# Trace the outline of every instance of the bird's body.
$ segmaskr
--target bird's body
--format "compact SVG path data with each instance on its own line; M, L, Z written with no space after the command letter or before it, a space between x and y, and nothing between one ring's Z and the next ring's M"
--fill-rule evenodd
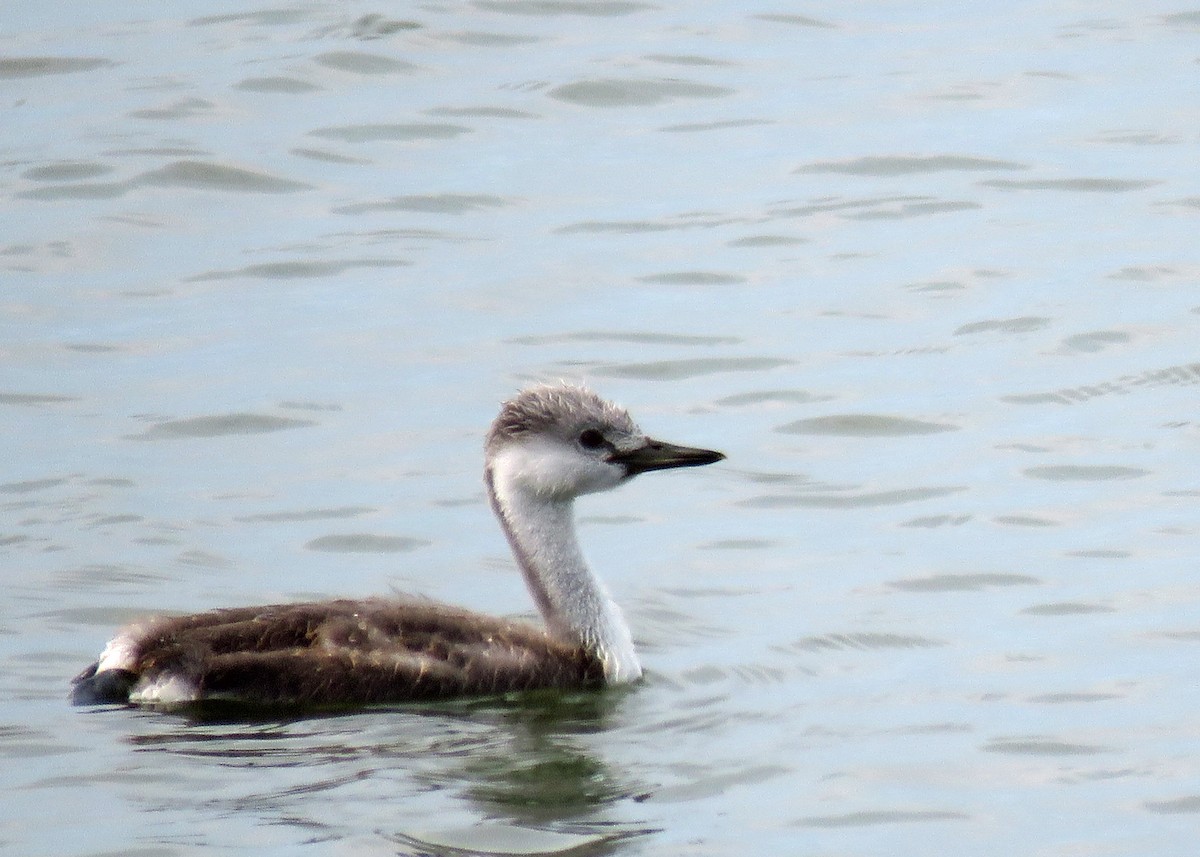
M721 453L660 443L644 436L625 411L576 386L544 385L527 389L503 406L487 437L485 478L489 499L546 625L542 628L419 599L377 598L220 609L188 616L159 618L126 627L110 642L98 660L75 679L73 699L78 703L119 702L174 704L219 700L258 705L315 706L437 699L548 688L581 689L635 681L642 673L627 624L601 581L587 568L575 537L572 502L578 495L610 489L644 471L709 464L722 458Z

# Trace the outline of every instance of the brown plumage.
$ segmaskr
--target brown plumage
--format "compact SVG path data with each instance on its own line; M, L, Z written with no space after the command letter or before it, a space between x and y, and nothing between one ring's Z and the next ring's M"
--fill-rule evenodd
M719 452L672 445L645 437L625 411L581 387L539 384L505 403L487 435L485 484L492 507L545 622L545 629L427 601L393 599L345 600L223 609L177 618L158 618L123 629L94 663L74 680L75 703L128 702L169 705L213 701L276 706L319 706L440 699L540 689L582 689L637 680L642 674L629 629L604 585L589 571L575 538L572 503L579 495L613 488L644 472L709 464L724 458Z
M603 664L581 645L558 641L533 625L500 619L438 603L377 598L220 609L184 617L155 619L137 629L137 643L126 679L150 683L169 675L188 682L200 698L257 704L322 705L441 699L549 688L576 689L603 685ZM118 699L94 699L95 664L75 681L77 702L125 701L117 691Z

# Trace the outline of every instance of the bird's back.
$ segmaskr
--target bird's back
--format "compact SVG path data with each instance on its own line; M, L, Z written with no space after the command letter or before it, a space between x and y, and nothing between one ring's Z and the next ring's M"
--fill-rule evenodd
M163 618L123 630L99 661L76 678L73 698L77 703L116 702L176 703L215 700L270 706L319 706L428 700L549 688L578 689L603 685L604 667L594 654L578 644L559 641L533 625L499 619L433 602L378 598L223 609L183 617Z

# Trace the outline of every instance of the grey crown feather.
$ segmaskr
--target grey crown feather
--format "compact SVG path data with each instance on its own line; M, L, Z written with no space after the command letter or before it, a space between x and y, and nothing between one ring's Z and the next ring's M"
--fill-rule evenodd
M503 404L488 433L486 445L489 449L503 443L531 435L551 432L568 434L590 427L613 430L635 436L641 432L626 410L604 399L585 387L561 383L557 384L541 384L527 388Z

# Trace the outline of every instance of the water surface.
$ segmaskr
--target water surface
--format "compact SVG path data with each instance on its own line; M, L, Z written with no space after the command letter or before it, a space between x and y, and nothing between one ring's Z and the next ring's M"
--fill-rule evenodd
M1162 3L866 3L795 11L772 5L500 0L385 8L357 2L261 6L194 0L154 9L13 5L0 38L1 150L0 429L7 463L0 477L0 749L6 757L0 847L13 854L432 854L1191 855L1199 811L1200 583L1195 573L1200 384L1195 93L1200 11ZM362 712L302 719L199 721L156 712L68 707L67 683L121 623L152 612L404 590L517 616L532 610L481 492L481 441L497 402L530 378L580 379L628 405L650 433L727 452L721 466L648 477L580 505L585 548L627 611L649 675L629 692Z

